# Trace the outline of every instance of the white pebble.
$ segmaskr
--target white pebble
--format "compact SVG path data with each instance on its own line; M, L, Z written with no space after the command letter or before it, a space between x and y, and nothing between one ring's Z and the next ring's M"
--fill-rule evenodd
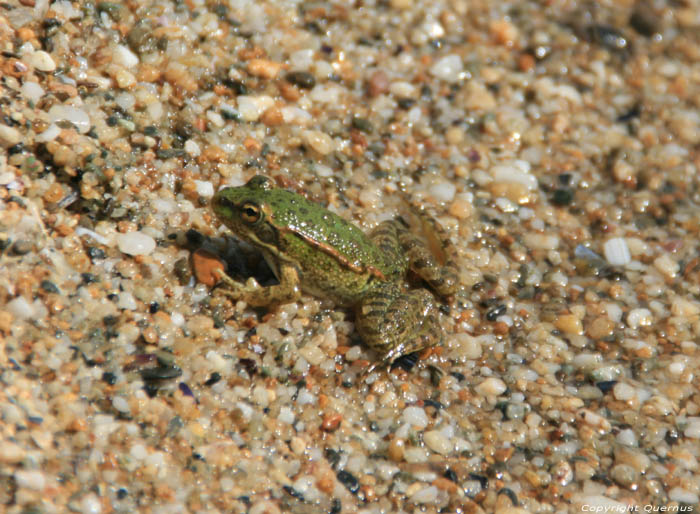
M463 69L463 65L461 57L457 55L448 55L437 60L430 69L430 73L437 79L452 83L459 81L462 75Z
M128 232L130 233L118 234L116 237L119 250L124 253L130 255L148 255L156 248L156 242L152 237L140 232Z
M208 181L195 180L196 191L200 197L207 198L211 198L214 194L214 187L212 183Z
M80 133L85 134L90 130L90 120L88 115L83 109L68 105L58 105L58 104L51 107L48 113L50 122L55 123L61 121L67 121L73 124L77 128Z
M301 108L294 106L285 106L280 109L283 119L286 124L293 124L303 126L309 123L312 119L311 115L305 110Z
M438 494L438 490L436 486L430 486L421 489L410 496L409 501L422 504L433 503L437 498Z
M404 455L404 460L409 463L418 463L427 462L429 457L428 453L424 448L416 447L412 447L405 450Z
M693 505L697 505L700 501L700 497L696 494L692 492L686 490L679 487L674 487L669 491L668 496L671 501Z
M535 250L556 250L559 246L560 240L559 236L549 233L527 232L523 237L523 242L527 248Z
M60 134L61 130L55 123L52 123L42 132L35 137L35 142L46 143L52 141L57 138Z
M257 96L241 95L237 97L237 106L243 120L248 121L257 121L262 114L275 103L272 97L265 95Z
M476 388L479 393L483 395L490 396L498 396L505 392L507 388L506 384L501 380L497 378L492 377L486 379L480 384Z
M437 201L442 202L451 202L454 198L456 191L456 187L453 183L449 182L440 182L430 187L429 192Z
M82 514L100 514L102 509L100 499L93 493L89 493L82 499L81 504L81 510Z
M13 464L21 462L24 458L26 454L26 450L20 446L12 442L6 440L4 441L0 441L0 463L7 464ZM3 416L7 423L7 416Z
M126 68L132 68L138 65L140 61L138 56L134 53L127 47L123 45L117 45L114 51L113 56L113 62Z
M130 407L128 401L124 397L120 396L115 396L112 401L113 407L118 411L124 413L130 413Z
M294 413L290 408L285 406L280 408L280 411L277 419L282 422L288 424L293 424L295 419Z
M346 352L345 356L345 360L349 362L352 362L358 359L361 355L361 347L356 345L352 347Z
M317 84L311 91L309 96L314 102L330 104L339 104L342 89L334 84Z
M50 55L44 51L40 50L31 54L28 59L28 63L36 69L43 72L52 72L56 69L56 65L54 61Z
M15 145L21 141L21 135L19 131L13 127L6 125L0 125L0 146L6 147L10 147Z
M126 92L122 92L117 94L115 98L115 102L119 107L125 111L130 111L134 106L136 102L136 98L133 94Z
M700 308L697 302L694 302L686 298L679 296L673 298L671 305L671 311L674 316L686 317L690 317L695 316L700 313Z
M617 442L622 445L630 447L636 447L637 443L637 438L635 432L631 429L622 429L616 437Z
M141 460L145 459L148 455L148 451L144 445L140 443L136 443L131 447L130 452L131 457L137 460Z
M625 266L631 262L631 255L626 240L623 238L612 238L604 243L604 255L609 264L616 266Z
M493 166L490 171L495 182L516 183L523 185L529 190L536 190L538 186L537 178L529 172L529 164L525 161L515 161L508 164L501 164Z
M482 354L482 347L479 338L465 333L459 333L451 337L448 346L452 351L450 357L462 360L474 360L480 358Z
M420 430L424 429L428 424L428 417L423 408L415 406L409 406L404 409L402 416L403 421L408 424L415 427Z
M333 139L327 134L323 132L314 130L306 130L301 133L302 138L309 146L322 155L327 155L335 149L335 145Z
M289 60L290 66L293 71L306 71L310 67L313 62L314 58L314 51L311 49L303 49L295 52L290 55Z
M669 254L663 254L656 258L653 263L657 270L658 270L668 278L675 278L680 271L680 267L678 263L671 258Z
M694 439L700 439L700 418L692 418L692 421L689 422L684 431L684 435L689 438Z
M443 455L447 455L452 452L454 447L449 438L444 435L440 430L432 430L424 433L423 439L426 445L434 452Z
M650 310L645 308L637 308L631 310L628 314L626 320L628 326L633 329L636 329L643 326L650 326L653 322L653 316Z
M194 141L190 139L186 141L184 145L184 149L190 156L195 157L199 156L201 154L201 150L198 144Z
M15 317L21 319L29 319L34 317L35 311L33 305L28 302L23 296L19 296L6 304L5 309L11 314Z
M14 475L16 482L19 487L25 488L37 491L41 491L45 488L46 480L43 473L38 470L17 470Z
M627 383L623 382L619 382L614 386L613 390L613 394L616 399L620 401L628 401L632 399L636 396L636 389Z

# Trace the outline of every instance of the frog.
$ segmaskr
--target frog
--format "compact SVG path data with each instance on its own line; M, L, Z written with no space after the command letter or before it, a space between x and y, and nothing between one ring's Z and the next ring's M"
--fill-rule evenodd
M364 371L369 374L378 367L392 364L399 357L441 344L443 332L438 320L438 304L434 294L424 287L410 288L407 278L411 272L443 299L451 298L459 286L454 248L442 227L421 209L412 209L418 216L429 243L418 237L403 218L384 220L367 234L354 224L300 194L277 187L267 176L257 175L241 186L221 188L212 198L211 207L217 218L238 238L258 248L279 283L262 287L252 278L243 284L219 270L223 294L256 307L263 307L295 302L304 294L331 300L336 306L355 310L355 328L366 345L378 353L379 359Z

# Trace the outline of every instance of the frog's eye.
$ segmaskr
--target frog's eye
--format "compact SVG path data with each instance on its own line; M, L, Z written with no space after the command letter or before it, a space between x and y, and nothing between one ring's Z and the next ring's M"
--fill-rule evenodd
M241 217L244 222L251 224L256 223L260 218L260 210L258 206L251 203L247 203L242 206L241 213Z

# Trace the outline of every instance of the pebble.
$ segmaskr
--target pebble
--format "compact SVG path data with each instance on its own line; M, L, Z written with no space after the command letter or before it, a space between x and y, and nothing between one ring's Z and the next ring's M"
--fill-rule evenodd
M251 122L257 121L266 110L274 106L274 99L268 95L254 96L241 95L237 97L237 108L243 120Z
M419 430L423 429L427 426L429 421L426 413L424 409L420 407L414 406L409 406L404 409L402 416L403 421Z
M13 146L20 142L22 137L19 131L13 127L5 125L0 125L0 145L6 148Z
M92 493L88 493L88 494L84 496L80 504L82 514L100 514L102 511L102 506L100 501L96 494Z
M438 488L432 485L420 489L413 494L409 497L409 501L415 503L424 504L433 503L437 500L438 494Z
M454 83L460 80L464 69L461 57L457 55L447 55L437 60L430 69L431 75L440 80L443 80L449 83Z
M454 446L449 439L440 430L432 430L424 433L423 438L426 445L434 452L443 455L447 455L453 451Z
M29 319L33 318L35 314L35 310L33 304L30 304L24 297L20 296L8 302L5 307L8 313L19 319Z
M449 182L441 182L436 184L435 184L429 188L429 194L435 198L439 202L445 203L450 202L454 199L456 191L456 187L453 183Z
M476 389L478 393L487 396L498 396L504 393L508 389L505 383L500 379L493 377L486 379L477 386Z
M626 318L626 323L630 328L635 329L645 326L650 326L653 322L653 316L650 310L645 308L637 308L631 310L628 314Z
M700 418L690 418L688 424L684 430L684 435L692 439L700 439Z
M29 65L40 71L49 73L55 71L56 65L52 57L45 51L40 50L34 52L29 56L27 60Z
M124 253L130 255L150 255L156 247L156 241L150 236L141 232L128 232L130 233L117 234L116 239L119 250Z
M331 137L323 132L314 130L306 130L302 132L302 138L309 146L322 155L326 155L332 152L335 148L335 143Z
M51 123L45 130L37 135L34 139L38 142L46 143L54 140L61 134L61 129L55 123Z
M56 104L50 108L48 113L50 122L55 123L61 121L67 121L73 124L80 133L85 134L90 130L91 123L88 114L83 110L73 106Z
M674 487L669 491L668 496L671 501L682 503L690 505L698 505L700 502L700 496L697 494L686 490L680 487Z
M43 491L46 485L46 479L42 471L36 470L18 470L13 474L18 487L26 488L37 491Z
M139 57L126 46L122 45L116 45L115 49L113 53L113 61L114 63L122 66L127 69L133 68L137 66L140 62Z
M0 463L7 464L15 464L20 462L26 457L26 452L24 448L8 440L0 441Z
M490 172L495 182L514 183L521 184L531 191L537 190L538 186L538 182L536 177L530 173L530 164L526 161L514 161L513 163L496 165L491 168Z
M128 402L125 398L120 396L113 397L112 403L113 407L120 412L125 413L130 413L130 407Z
M619 238L612 238L606 241L603 248L605 258L610 265L615 266L625 266L631 262L631 255L626 240L618 237Z

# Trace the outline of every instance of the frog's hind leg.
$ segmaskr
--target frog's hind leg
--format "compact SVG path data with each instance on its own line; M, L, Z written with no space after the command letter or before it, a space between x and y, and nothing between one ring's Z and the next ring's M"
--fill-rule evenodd
M455 260L456 250L442 227L433 219L420 209L413 214L420 220L422 230L429 244L427 244L404 225L398 225L397 234L402 250L408 257L410 269L420 277L436 292L443 297L450 296L457 291L459 280L458 270ZM440 257L441 263L436 256Z
M382 355L380 361L370 366L364 373L369 373L379 366L388 365L400 356L439 344L442 337L442 331L439 325L433 296L425 289L404 292L396 285L387 283L386 287L368 295L357 307L356 326L365 343L370 347Z

